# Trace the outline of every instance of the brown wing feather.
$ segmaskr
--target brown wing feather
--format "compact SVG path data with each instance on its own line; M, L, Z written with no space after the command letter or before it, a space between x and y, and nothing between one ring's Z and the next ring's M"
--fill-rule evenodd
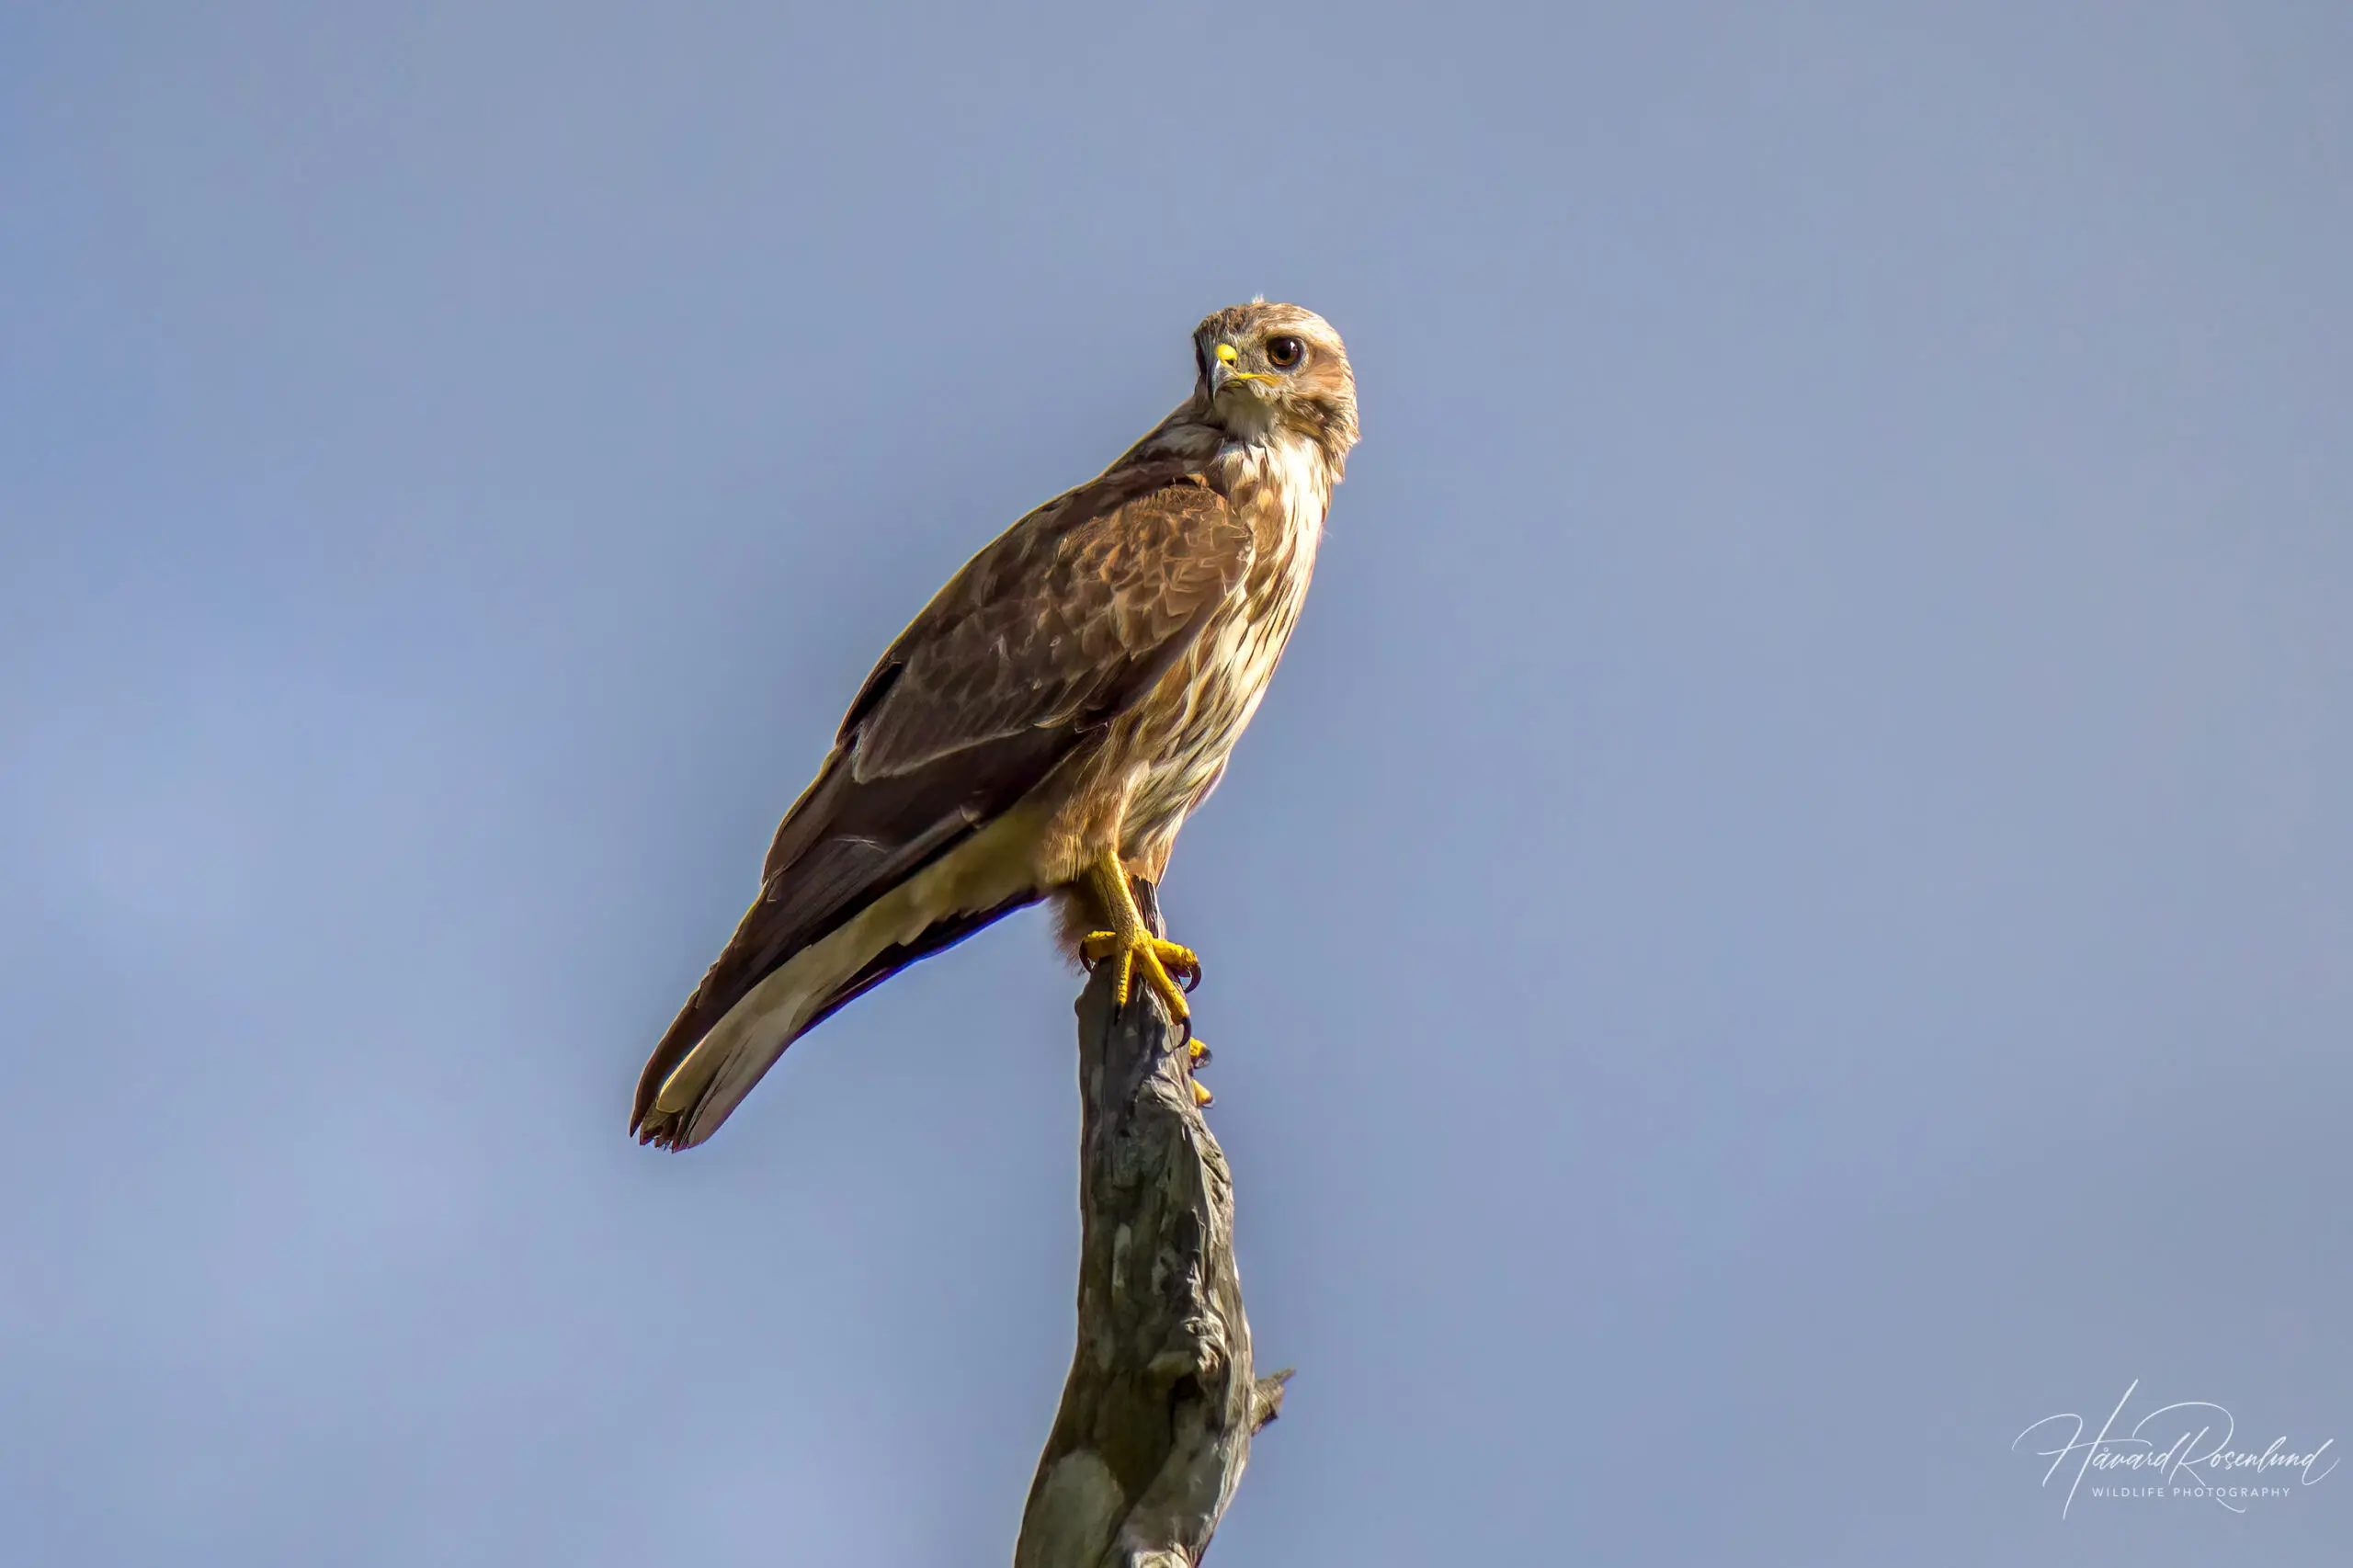
M1013 804L1160 676L1249 569L1253 534L1199 475L1170 464L1120 469L1029 514L969 562L892 644L855 698L822 771L780 824L764 866L762 892L647 1062L637 1093L631 1130L654 1137L644 1118L664 1081L710 1028L766 976Z
M1151 683L1182 645L1177 635L1239 582L1252 550L1252 532L1205 482L1183 471L1141 469L1108 477L1043 507L976 556L941 592L879 664L840 734L861 781L911 772L956 751L1027 729L1099 721Z

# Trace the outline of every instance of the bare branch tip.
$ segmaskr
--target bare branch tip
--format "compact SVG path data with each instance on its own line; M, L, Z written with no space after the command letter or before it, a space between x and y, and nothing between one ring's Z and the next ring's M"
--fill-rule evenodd
M1256 1381L1253 1386L1251 1429L1254 1434L1277 1419L1279 1415L1284 1399L1285 1386L1295 1371L1295 1368L1287 1367Z

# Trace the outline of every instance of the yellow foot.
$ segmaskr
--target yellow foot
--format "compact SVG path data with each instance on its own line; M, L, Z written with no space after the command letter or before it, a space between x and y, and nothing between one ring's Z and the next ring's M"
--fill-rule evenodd
M1187 1063L1187 1079L1197 1107L1206 1108L1213 1103L1212 1093L1193 1075L1200 1069L1206 1067L1212 1059L1211 1051L1199 1039L1188 1037L1186 1043Z
M1117 857L1106 856L1087 868L1084 879L1108 928L1090 932L1080 943L1080 955L1090 970L1106 960L1116 963L1115 1005L1124 1009L1138 980L1160 997L1172 1019L1184 1024L1189 1039L1190 1009L1185 995L1200 979L1200 961L1192 950L1157 935L1139 908L1131 887L1128 872Z
M1107 930L1091 933L1080 943L1081 957L1090 969L1107 960L1116 962L1115 1006L1124 1008L1131 994L1132 983L1139 981L1159 996L1175 1021L1189 1021L1190 1010L1185 995L1193 984L1198 984L1200 972L1199 960L1189 949L1150 934L1139 926L1129 931ZM1179 985L1178 976L1190 983Z

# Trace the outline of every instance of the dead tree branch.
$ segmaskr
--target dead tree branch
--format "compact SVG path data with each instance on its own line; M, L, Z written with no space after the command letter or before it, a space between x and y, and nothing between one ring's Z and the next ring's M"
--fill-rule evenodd
M1232 1247L1232 1183L1226 1161L1195 1102L1182 1033L1143 987L1123 1012L1113 1009L1108 965L1100 966L1077 1004L1082 1120L1080 1172L1082 1226L1077 1346L1062 1403L1029 1494L1015 1556L1016 1568L1191 1568L1204 1553L1245 1466L1252 1435L1279 1413L1287 1370L1257 1380Z

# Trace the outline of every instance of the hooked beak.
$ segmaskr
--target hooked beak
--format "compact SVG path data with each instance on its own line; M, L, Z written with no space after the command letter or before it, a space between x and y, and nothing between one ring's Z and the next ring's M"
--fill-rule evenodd
M1215 346L1209 371L1209 386L1212 400L1231 382L1257 381L1264 379L1255 373L1237 369L1238 351L1229 343L1221 342Z

